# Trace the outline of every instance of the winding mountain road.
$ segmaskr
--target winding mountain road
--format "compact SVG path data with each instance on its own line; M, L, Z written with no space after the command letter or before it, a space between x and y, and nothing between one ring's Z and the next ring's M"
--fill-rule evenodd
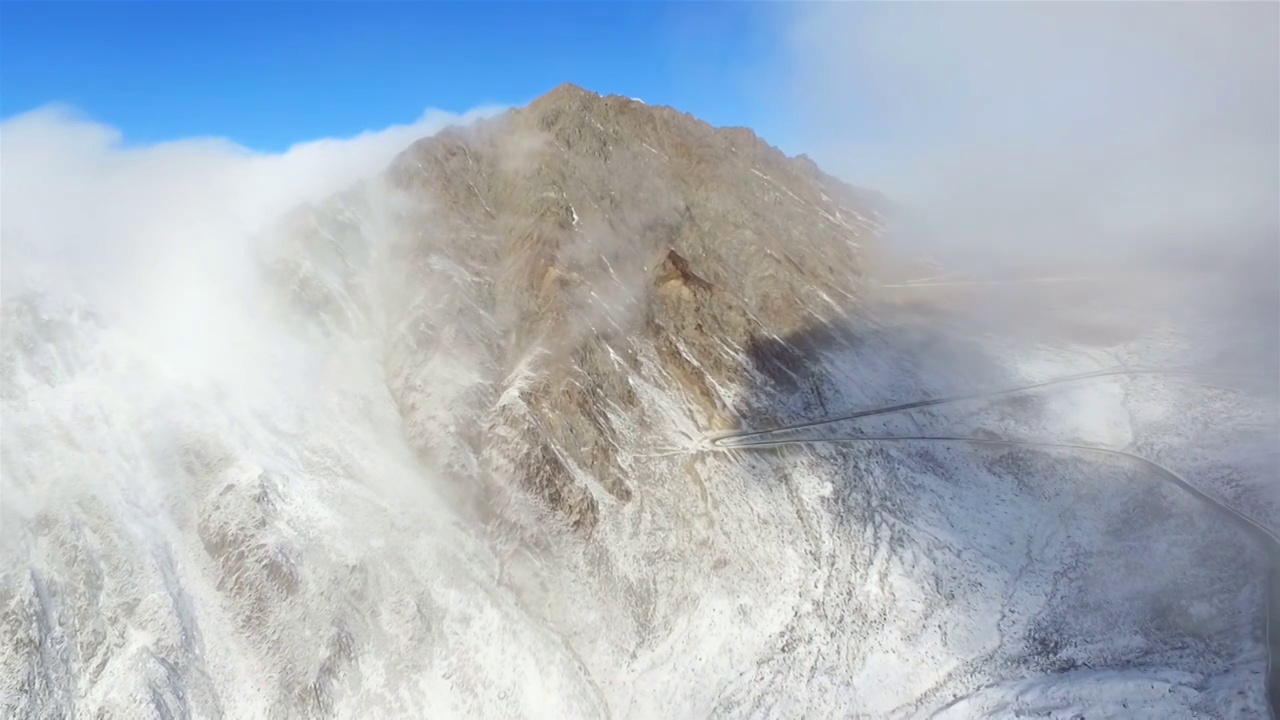
M1022 393L1067 383L1113 376L1131 376L1154 375L1204 377L1258 377L1257 374L1183 369L1148 369L1114 368L1065 376L1017 387L932 398L863 410L829 418L764 429L718 433L707 437L708 444L713 447L723 447L725 442L750 438L762 439L774 435L799 430L826 426L851 420L971 400L985 399Z
M780 437L787 433L828 426L850 420L964 401L1011 395L1066 383L1112 376L1163 375L1208 376L1247 376L1251 374L1185 370L1147 369L1111 369L1073 375L1013 388L928 399L854 412L837 417L760 430L730 432L708 437L705 448L709 450L742 450L775 448L791 445L907 442L914 443L943 443L1028 448L1052 451L1082 453L1122 459L1149 470L1225 516L1263 547L1267 560L1268 581L1264 623L1267 648L1266 675L1266 691L1270 720L1276 720L1280 704L1280 669L1275 661L1280 649L1280 537L1254 518L1199 489L1173 470L1140 455L1098 446L996 438L978 438L959 436L856 436Z

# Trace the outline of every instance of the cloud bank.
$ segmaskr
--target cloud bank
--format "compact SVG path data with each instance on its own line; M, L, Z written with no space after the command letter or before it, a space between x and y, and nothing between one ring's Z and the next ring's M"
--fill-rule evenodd
M496 114L502 108L486 107L459 114L428 109L417 121L343 139L324 139L300 143L279 154L256 153L222 138L194 138L141 147L127 147L120 132L62 107L44 107L0 123L0 291L5 299L32 291L83 307L120 325L132 338L178 371L203 376L239 365L243 371L264 360L250 351L277 354L281 342L254 319L262 312L254 300L261 285L263 233L292 209L322 199L379 173L412 142L449 126Z
M121 276L151 264L176 272L174 262L202 275L229 267L252 235L296 206L321 199L383 170L395 156L416 140L449 126L496 114L503 108L483 107L461 114L429 110L414 122L343 139L324 139L300 143L279 154L259 154L221 138L192 138L137 148L125 146L120 131L83 117L70 108L50 106L7 119L0 126L0 230L3 234L2 283L5 296L51 280L47 273L55 272L82 292L124 293L135 278Z
M822 163L850 181L880 189L911 211L918 224L899 241L915 240L930 252L972 261L1117 258L1121 254L1151 255L1180 247L1231 253L1271 249L1280 221L1280 7L1273 3L819 3L790 6L782 40L785 88L803 123L803 139Z

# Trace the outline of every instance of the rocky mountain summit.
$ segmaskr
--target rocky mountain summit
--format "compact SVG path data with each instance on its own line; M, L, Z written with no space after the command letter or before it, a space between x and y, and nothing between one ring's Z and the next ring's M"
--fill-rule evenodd
M775 338L801 334L849 311L863 290L864 246L873 241L881 221L874 196L824 174L807 157L789 158L744 128L717 129L687 114L565 84L525 107L467 128L450 129L416 143L396 158L385 180L410 208L399 251L408 276L430 296L427 307L396 321L415 328L392 339L389 385L420 450L458 465L479 461L486 474L506 473L584 532L595 526L602 491L616 503L631 499L619 422L638 428L660 421L638 405L635 383L641 378L685 403L689 421L701 428L727 428L739 422L729 389L740 385L751 368L743 349L766 347ZM438 386L420 376L426 358L441 354L470 357L475 381L463 392L474 404L468 413L457 414ZM411 431L438 422L443 412L458 424L445 436ZM779 356L773 373L793 372Z

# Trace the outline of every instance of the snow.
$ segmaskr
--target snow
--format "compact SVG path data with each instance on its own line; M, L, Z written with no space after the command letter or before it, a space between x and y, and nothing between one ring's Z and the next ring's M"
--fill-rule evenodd
M753 682L776 696L767 706L749 702L750 713L780 712L778 696L790 698L787 714L841 715L856 711L879 717L915 716L942 709L944 717L1073 712L1090 717L1131 717L1135 711L1167 717L1265 716L1260 672L1264 653L1255 634L1264 593L1260 549L1234 527L1223 527L1205 507L1177 489L1126 469L1068 458L1014 475L992 471L1012 455L958 448L933 450L893 444L880 450L795 447L792 463L839 454L876 456L923 469L896 472L893 491L877 500L857 499L862 516L884 526L892 542L864 533L872 564L904 562L899 577L952 578L971 585L939 607L927 585L869 583L848 600L875 617L874 602L891 605L889 627L920 629L893 637L861 627L854 634L869 649L856 666L833 665L831 645L822 642L824 621L814 619L812 652L791 647L777 662L783 677L832 677L860 690L845 705L819 705L804 691L770 683L769 675L754 674ZM1129 379L1104 378L1038 395L1029 414L979 401L916 413L915 425L895 429L905 418L870 418L861 424L864 434L972 434L971 428L989 428L1006 437L1059 438L1150 452L1162 431L1146 422L1138 425L1130 408L1147 406ZM1089 349L1020 347L1007 357L1007 371L1028 381L1099 368ZM1181 606L1187 628L1200 624L1210 636L1235 638L1216 662L1204 641L1152 636L1140 600L1158 587L1157 597ZM841 407L874 406L876 402L848 397L848 388L865 388L878 371L865 353L838 363L849 375L823 387L829 402ZM1064 643L1066 664L1095 668L1045 672L1019 666L1030 639L1048 625L1047 638ZM1167 407L1163 416L1185 430L1203 426L1203 419L1186 416L1192 408L1236 434L1249 427L1237 413L1200 402ZM1169 519L1148 524L1136 520L1130 507L1149 507L1154 496L1173 506ZM1235 568L1208 567L1196 557L1209 546L1237 557ZM876 466L860 461L856 494L877 494ZM930 638L931 621L914 613L932 605L935 613L960 611L942 624L949 632ZM1183 444L1222 459L1210 437L1187 435ZM1168 388L1187 384L1183 378L1144 376L1141 382ZM1184 472L1196 467L1164 451L1152 455ZM928 557L955 552L944 565L928 566ZM1259 427L1280 428L1274 413L1266 413ZM891 509L908 498L917 500L897 518ZM1126 539L1114 548L1099 540L1119 533ZM937 383L955 372L936 368ZM935 349L929 355L945 361L946 353ZM1065 586L1063 572L1077 576ZM1196 482L1213 482L1197 471ZM984 618L999 621L983 630ZM1269 476L1255 471L1255 482Z
M281 252L341 311L300 309L290 288L268 287L253 297L223 296L225 320L201 330L213 356L192 359L146 333L150 307L131 307L122 319L87 320L79 301L48 290L31 308L4 300L3 522L13 640L0 649L0 694L44 716L105 712L144 717L157 696L200 715L309 714L284 686L327 692L336 715L584 717L1002 717L1040 713L1064 717L1261 717L1260 550L1184 493L1125 465L1039 452L890 442L789 447L768 453L716 450L699 443L710 422L638 334L619 332L603 349L635 399L603 405L635 498L616 502L583 467L568 463L601 502L601 520L588 543L547 531L534 503L496 492L511 523L543 533L525 545L479 520L455 497L505 456L477 456L463 440L462 420L481 407L483 442L500 448L514 433L501 414L526 418L550 354L530 352L490 379L480 342L497 324L473 294L482 279L463 262L432 249L419 263L362 268L313 248L291 246ZM1016 402L974 401L844 424L844 435L975 433L1098 444L1149 455L1276 526L1273 431L1280 424L1272 397L1252 390L1156 376L1092 380L1038 392ZM764 402L781 420L818 417L829 408L863 408L1128 364L1163 363L1190 355L1198 339L1158 328L1115 351L908 327L886 317L851 346L826 348L818 371L792 375L810 390L774 397L766 384L707 375L723 407ZM375 223L364 217L357 244L374 258L394 258ZM600 279L621 284L605 255ZM696 355L679 339L674 348L691 365Z

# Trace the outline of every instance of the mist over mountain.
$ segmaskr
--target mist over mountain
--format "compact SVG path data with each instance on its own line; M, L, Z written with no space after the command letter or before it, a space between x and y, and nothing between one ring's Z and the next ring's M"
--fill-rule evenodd
M4 194L3 427L0 700L11 717L722 717L1099 717L1264 717L1268 711L1270 553L1280 528L1276 325L1266 307L1276 287L1258 265L1174 262L1122 284L1092 268L1062 284L1062 264L954 274L889 252L894 198L835 179L806 157L788 157L745 128L716 128L676 110L563 84L523 108L432 120L414 133L365 138L362 151L303 146L275 162L181 145L130 158L90 124L28 117L5 124ZM83 166L68 150L64 176L8 147L66 147L73 138L89 149ZM858 411L954 394L971 399L838 421ZM308 181L287 195L243 181L284 171ZM168 167L197 158L202 179L177 193ZM35 199L61 186L81 210L64 216ZM1078 374L1092 377L1019 394L979 395ZM1123 452L1155 461L1208 497L1209 503ZM70 261L83 246L98 253L84 268Z

